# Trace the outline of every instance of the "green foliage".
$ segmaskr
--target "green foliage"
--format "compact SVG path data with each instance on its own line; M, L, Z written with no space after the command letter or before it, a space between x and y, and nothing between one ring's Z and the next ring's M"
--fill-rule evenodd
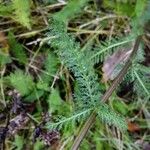
M59 129L62 129L63 127L68 129L70 126L75 125L77 121L80 122L81 122L81 120L85 119L89 114L90 116L91 109L85 109L87 110L83 110L79 112L77 112L67 117L62 116L56 119L58 120L54 123L52 122L53 123L48 123L47 125L48 129L57 129L55 128Z
M9 16L10 18L10 15L13 9L12 6L8 5L10 6L6 6L2 4L0 4L0 16Z
M65 22L68 20L69 20L74 17L74 16L80 12L82 7L86 5L85 4L89 1L87 0L70 0L67 5L67 6L63 8L64 9L57 13L56 14L54 17L57 18L57 19L62 21Z
M48 35L52 35L56 37L56 38L51 40L50 43L53 48L57 49L57 53L63 63L69 68L71 72L73 72L77 82L79 88L78 93L75 93L76 101L80 100L80 104L82 111L86 108L89 108L86 111L92 108L95 108L99 106L104 109L100 109L99 115L102 119L104 121L107 123L115 125L118 127L122 128L126 128L125 121L125 120L116 114L112 110L108 110L108 106L106 106L99 102L101 97L100 86L97 80L98 80L97 76L93 68L93 64L87 56L85 52L84 51L80 51L80 47L79 43L75 42L75 39L70 35L63 31L64 27L64 25L61 21L55 20L54 19L51 25L52 30L51 31ZM56 126L70 121L71 120L76 120L76 118L80 117L81 119L81 115L75 113L75 115L65 119L55 124Z
M124 45L133 41L138 34L142 34L143 32L143 27L145 23L149 21L150 17L149 12L150 6L150 2L143 1L139 3L137 0L136 13L135 11L136 15L132 23L133 30L131 34L124 38L120 38L118 41L116 38L111 40L111 43L110 41L106 41L99 46L100 47L95 48L94 54L90 54L93 56L91 58L94 62L95 63L103 62L108 55L112 55L112 53L119 48L121 48L120 49L125 47ZM149 74L149 68L140 64L143 62L145 53L144 52L144 48L141 46L138 51L136 56L133 61L133 63L129 71L125 77L124 80L124 82L130 83L134 81L134 91L140 96L145 97L150 96L150 88L149 90L150 85L149 78L146 74ZM119 72L124 64L120 65L120 64L115 68L114 73L117 74ZM141 10L141 12L137 12L139 11L140 8ZM141 7L139 6L141 3Z
M37 89L47 91L49 91L49 87L48 83L44 82L40 80L39 80L36 85Z
M111 0L113 1L105 0L104 1L104 7L107 8L111 9L116 13L119 15L129 16L132 17L136 17L141 16L143 11L145 8L147 1L148 0L137 0L133 2L134 1L128 0L124 1L124 0L117 1Z
M135 5L133 4L132 3L130 0L124 1L120 0L122 1L117 1L111 0L113 1L105 0L104 1L104 7L107 8L111 9L116 13L120 15L122 15L133 16L134 14Z
M131 23L131 24L133 28L133 32L138 33L136 34L140 34L144 32L145 31L143 31L145 27L144 27L146 23L150 20L150 14L149 16L150 8L150 1L145 1L146 0L142 1L141 3L143 2L143 5L142 3L141 6L139 6L140 4L137 2L137 8L136 15L133 19ZM139 10L140 8L141 9L140 11L142 12L139 12Z
M56 89L53 89L52 87L51 92L48 98L47 102L49 106L49 111L52 113L56 114L60 116L66 116L70 115L71 111L70 110L69 105L68 103L63 101L60 96L59 93L60 92Z
M13 74L12 72L8 78L10 82L11 87L12 86L19 91L22 95L22 96L30 94L30 93L34 88L34 83L32 77L30 75L26 75L20 70L16 70Z
M31 8L30 0L24 0L26 1L18 0L12 0L11 2L7 2L4 6L4 4L0 4L0 16L5 17L6 17L6 16L11 18L18 22L23 26L29 28L27 29L31 29L31 22L30 17L31 13L30 6Z
M44 63L44 68L46 73L41 74L42 81L46 83L51 83L53 79L57 72L59 65L59 61L55 54L51 51L48 53L48 55Z
M118 48L120 48L124 46L129 43L130 43L134 40L136 36L134 34L130 34L132 35L129 35L125 37L120 37L120 39L112 38L111 41L107 40L106 41L101 43L101 45L96 47L94 50L93 54L91 54L91 58L93 62L94 61L95 64L101 62L103 62L106 58L107 56L112 55L112 53L118 50Z
M147 66L142 65L143 60L144 62L144 57L145 53L144 52L144 48L142 47L140 47L136 56L133 61L132 65L130 69L126 75L124 79L124 82L129 83L133 82L133 84L134 92L139 96L143 98L145 97L149 97L150 95L150 79L148 75L150 72L149 67Z
M33 88L29 94L30 95L27 95L24 99L24 101L29 102L33 102L37 100L39 100L39 98L43 96L44 92L43 90L37 90L36 87L33 87Z
M15 140L14 145L17 147L14 149L18 150L22 150L23 148L24 140L22 136L17 135L15 136Z
M85 104L86 105L88 99L90 105L91 102L91 106L96 105L96 101L97 103L99 100L100 95L101 95L99 91L99 85L97 82L97 76L94 71L93 67L93 63L89 61L89 58L85 56L87 55L85 53L80 51L80 47L79 43L76 43L74 38L70 36L66 33L61 31L64 27L63 28L63 24L59 26L59 25L61 22L55 20L53 23L53 28L50 34L51 35L52 34L58 37L51 41L51 45L56 49L58 49L57 52L60 57L62 62L73 72L76 78L78 86L79 86L80 92L77 96L76 94L77 99L81 99L84 105Z
M143 33L143 27L144 25L150 18L149 12L150 8L150 2L142 1L138 2L138 0L137 1L136 9L135 11L136 15L132 21L131 23L132 27L133 28L131 33L125 37L124 36L122 37L112 38L110 42L110 40L106 40L105 42L102 42L100 46L98 46L94 49L94 53L92 54L91 59L93 59L94 63L96 63L103 62L108 55L110 55L119 48L124 48L124 46L133 41L137 36L138 35ZM139 50L138 53L140 56L138 55L137 55L135 59L136 59L140 57L143 52L143 48L142 50ZM108 3L110 6L111 4L111 2L109 0ZM141 12L139 12L139 9L141 9ZM116 3L114 2L112 2L112 3ZM141 6L138 5L142 4L141 5ZM125 12L127 11L122 11ZM119 3L118 1L117 3ZM123 3L122 1L121 3ZM116 5L115 6L116 8Z
M4 54L0 49L0 66L2 66L6 64L11 62L11 59L8 54Z
M45 59L39 66L35 66L38 70L34 78L30 74L30 67L29 69L29 75L23 71L18 69L9 75L8 74L11 69L21 67L28 63L28 57L31 53L26 53L22 45L16 40L12 32L10 32L8 36L9 49L13 61L17 59L7 66L6 64L11 62L11 57L0 49L0 60L1 74L0 83L1 93L0 92L1 101L0 102L5 104L5 92L12 87L18 90L21 94L23 101L28 101L33 102L34 112L28 112L31 117L38 122L35 126L39 124L46 134L46 127L50 130L55 129L61 130L61 150L64 145L65 149L69 149L71 143L71 139L81 126L93 111L97 112L96 124L88 134L90 135L84 140L81 146L81 149L112 149L113 145L108 144L108 140L118 144L115 138L109 139L110 135L109 128L106 132L104 124L113 125L122 130L127 130L126 120L121 114L129 118L134 117L131 111L141 109L139 105L139 100L148 100L150 96L150 69L142 64L145 55L143 46L139 48L137 55L134 59L131 67L124 79L125 84L128 83L133 83L134 95L133 99L138 100L126 105L126 102L116 99L112 101L113 97L109 103L112 107L100 101L107 85L100 82L101 78L101 74L97 75L94 68L102 64L109 54L111 55L118 50L130 45L135 40L138 35L143 33L143 27L149 18L150 3L146 0L121 0L113 1L103 0L102 8L107 12L95 11L94 1L84 0L65 0L66 6L59 5L58 0L41 0L40 2L32 1L32 4L42 4L41 13L44 9L44 17L50 11L57 11L62 8L62 10L52 16L50 25L50 29L47 34L48 38L41 38L43 35L43 29L46 33L44 23L40 23L39 26L35 26L35 30L42 27L41 31L34 31L40 34L31 39L25 39L25 43L30 42L27 40L36 40L28 47L33 51L39 46L33 44L41 40L40 47L44 40L50 39L49 43L51 47L47 54L45 52L45 47L41 47L44 49L41 53L44 53ZM9 0L0 5L0 15L4 21L4 23L11 18L26 28L31 29L31 0ZM79 43L72 34L67 33L67 22L77 16L80 16L75 20L71 20L71 27L77 29L77 40L82 39L82 35L78 35L81 31L77 28L84 22L80 19L85 19L89 25L82 31L93 29L88 33L83 35L83 39L87 40L92 37L96 42L87 41L87 44L82 47L80 46L84 44L84 40ZM102 20L102 30L107 31L111 28L111 23L113 23L112 34L112 38L106 31L106 35L99 35L99 32L94 35L96 27L99 27L99 23L97 23L97 17L101 19L103 15L107 18L108 12L112 14L118 14L110 21L106 22ZM70 72L69 77L69 83L71 87L69 95L73 92L74 99L71 101L61 99L68 94L68 85L65 87L67 81L59 76L60 69L62 75L64 72L63 67L59 68L61 64L68 68ZM14 140L10 149L21 149L26 148L23 140L24 140L20 133L26 133L26 131L22 130L15 137L7 140ZM125 35L117 31L117 27L120 26L120 21L132 29L130 35L125 34ZM40 117L42 113L48 111L51 113L50 120L45 126L41 123L44 117ZM31 147L36 150L45 149L43 142L38 140L38 137L36 141ZM124 140L121 141L124 147L131 149L136 146L130 146L131 142ZM123 62L115 68L114 74L118 74L124 64ZM34 130L30 130L30 125L33 127L32 119L31 118L29 125L27 124L28 135ZM142 107L143 115L140 115L142 121L142 119L146 110L145 103ZM88 6L83 15L82 7L86 5ZM57 79L57 74L60 79L53 83L55 76ZM137 121L139 115L136 115L135 121ZM41 18L35 13L32 14L37 17ZM57 5L52 5L46 6L47 3ZM26 34L33 35L32 31ZM126 28L121 26L121 29L125 30ZM38 37L41 36L37 40L33 39ZM95 45L100 42L102 45ZM13 28L17 24L13 23ZM16 36L20 34L17 33L15 29ZM103 38L107 37L104 42ZM18 63L24 64L19 66ZM100 72L97 68L96 72ZM32 145L32 141L28 143ZM7 95L6 97L6 104L7 102ZM2 67L4 65L7 67ZM45 110L45 105L47 106Z
M136 17L140 17L142 14L145 8L146 4L146 0L142 0L141 2L141 0L137 0L136 2L135 11Z
M21 44L20 44L16 41L14 36L13 33L10 32L8 36L9 36L9 43L10 49L14 57L21 63L26 64L27 62L27 57L25 52Z
M118 111L120 113L124 115L126 115L128 111L128 107L124 102L120 100L115 98L113 101L113 105L114 109Z
M149 90L150 85L149 78L146 74L149 74L149 67L144 66L140 63L142 63L144 59L144 55L145 55L143 47L140 47L133 61L133 63L129 70L124 79L124 82L130 83L134 81L134 87L135 93L139 94L143 97L144 96L149 96L150 94L150 88ZM113 51L112 47L113 48L118 49L118 47L121 48L122 46L122 48L126 47L124 45L133 41L135 37L134 35L132 36L128 36L117 41L118 40L114 40L116 39L112 40L112 42L106 42L98 48L95 49L94 53L91 58L94 63L96 63L103 62L108 55L112 55ZM118 65L113 72L115 76L118 74L122 67L123 67L124 63L122 64L118 64Z
M113 125L121 129L122 130L126 130L127 128L127 126L125 122L126 122L125 118L124 118L120 115L116 113L108 107L109 106L105 104L101 104L99 107L98 115L102 121L108 124L109 125Z
M39 150L44 149L43 144L43 142L38 140L34 143L34 150Z
M52 112L53 114L53 112L61 110L61 107L63 107L62 102L63 102L59 95L59 93L56 89L52 89L51 92L50 96L48 100L49 108L50 112Z
M59 65L59 63L58 59L55 54L51 51L50 51L44 62L44 71L40 74L40 78L37 82L35 86L35 88L31 94L27 98L26 96L26 100L31 101L36 100L34 99L39 99L41 96L50 91L50 87L52 83L55 76L56 76ZM53 89L51 92L53 93ZM55 96L55 91L54 94Z
M21 0L13 0L12 3L12 8L13 6L15 16L13 18L17 21L22 25L25 27L27 27L29 29L31 28L31 24L29 23L31 23L30 18L30 1L28 0L23 1Z
M26 101L31 101L29 102L39 99L45 92L49 92L50 90L49 84L52 82L58 68L58 63L59 63L58 59L53 53L49 53L45 61L44 66L45 70L41 75L41 76L40 80L37 80L35 84L33 81L32 76L25 74L21 70L17 70L13 73L9 74L11 75L6 78L8 78L10 82L9 84L18 90L22 95L23 96L27 96L23 99ZM23 50L21 45L17 43L14 43L17 41L11 40L12 48L14 47L13 51L12 49L14 55L16 55L18 61L24 64L26 59L26 56ZM53 96L53 91L52 94ZM54 94L55 96L55 91ZM22 57L22 61L21 59ZM24 57L24 61L23 59Z
M140 65L139 64L136 68L132 68L133 74L134 77L135 75L134 85L134 89L138 96L142 98L146 97L150 97L150 76L149 78L150 71L149 67L144 66Z

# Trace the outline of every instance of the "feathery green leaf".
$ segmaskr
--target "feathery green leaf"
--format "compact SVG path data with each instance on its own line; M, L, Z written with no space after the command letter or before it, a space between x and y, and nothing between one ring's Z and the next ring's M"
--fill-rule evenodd
M10 82L11 86L12 86L19 91L22 95L22 96L30 94L34 88L34 83L32 77L30 75L26 75L20 70L16 70L13 74L12 72L8 78Z

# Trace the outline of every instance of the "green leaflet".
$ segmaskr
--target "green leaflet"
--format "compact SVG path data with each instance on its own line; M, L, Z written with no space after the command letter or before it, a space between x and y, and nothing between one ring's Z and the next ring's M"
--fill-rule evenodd
M66 23L66 21L72 19L70 18L76 17L74 16L80 12L82 7L89 1L87 0L70 0L67 5L67 6L62 9L64 10L59 11L61 12L56 13L54 17Z
M127 126L125 118L121 116L122 115L116 113L107 106L109 105L103 104L102 104L99 106L98 115L102 121L108 124L109 125L113 125L117 127L122 130L127 130Z
M23 47L23 46L16 41L14 36L13 33L9 32L9 36L8 34L9 38L9 40L10 50L12 54L20 63L25 64L27 63L27 56Z
M44 68L46 73L42 73L41 76L42 81L46 83L50 83L48 82L52 83L53 80L55 75L56 75L59 65L59 61L57 57L54 53L50 51L48 54L48 56L47 56L45 61L44 64Z
M6 16L11 18L19 23L23 26L29 29L31 29L31 18L30 20L31 11L30 9L31 5L30 0L24 0L26 1L20 0L11 0L11 2L6 2L5 6L4 4L0 4L0 16L4 17L2 16L6 17Z
M13 6L15 16L13 18L17 21L22 25L25 27L28 27L26 28L31 29L31 25L30 14L30 1L28 0L23 1L21 0L13 0L12 3L12 8Z
M61 59L61 60L74 74L76 78L80 91L79 95L75 95L78 97L83 100L81 101L86 104L88 99L89 102L89 107L90 105L92 106L97 104L95 102L99 101L100 96L99 85L97 82L97 76L94 71L93 66L93 64L89 59L84 52L80 52L80 47L79 43L76 43L74 38L61 30L64 29L64 28L62 23L56 20L55 20L52 25L53 28L51 32L49 33L57 36L59 36L58 37L52 40L51 43L52 46L57 49L57 53Z
M23 137L18 135L17 136L16 134L15 139L14 145L16 146L16 150L22 150L23 149L24 141Z
M30 75L26 75L20 70L16 70L13 74L12 72L8 78L10 82L11 86L12 86L19 91L22 95L22 96L30 94L34 88L34 83L32 77Z
M62 62L69 68L71 72L73 72L77 82L79 88L78 93L75 93L76 100L80 100L80 104L81 108L79 109L87 111L85 110L87 109L100 108L98 111L100 118L104 121L109 124L112 124L116 126L121 129L126 129L126 124L125 119L121 116L117 114L112 110L105 104L103 104L99 103L101 95L100 86L97 80L99 80L98 79L93 67L93 63L89 58L84 51L80 51L80 47L79 43L75 42L75 40L72 36L68 34L63 30L65 25L60 21L58 20L53 20L52 24L51 25L51 31L46 35L50 36L54 36L57 38L52 39L50 42L51 46L56 49L56 51ZM59 124L63 125L62 124L74 119L71 116L70 119L63 119L66 121L61 121L61 123L55 124L56 126Z
M51 92L51 93L48 100L49 107L49 111L53 113L54 112L60 110L61 110L61 108L63 105L62 106L63 102L61 98L60 99L59 93L56 89L52 89Z

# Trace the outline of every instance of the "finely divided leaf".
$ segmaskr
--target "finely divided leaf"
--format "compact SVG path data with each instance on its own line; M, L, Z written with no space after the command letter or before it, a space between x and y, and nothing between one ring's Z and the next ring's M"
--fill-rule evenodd
M26 75L20 70L16 70L13 74L12 72L8 78L10 82L10 84L22 94L22 96L30 94L34 88L34 83L32 77L30 75Z

